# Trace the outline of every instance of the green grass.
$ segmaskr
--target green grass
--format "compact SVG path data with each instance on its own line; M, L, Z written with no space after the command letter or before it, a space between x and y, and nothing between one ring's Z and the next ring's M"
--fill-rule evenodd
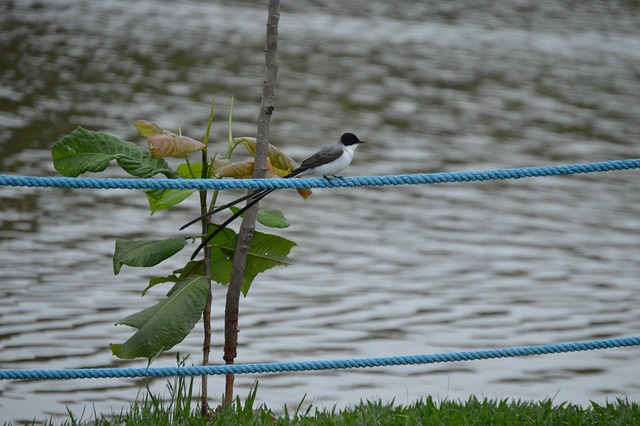
M131 405L129 411L109 415L94 413L87 419L79 418L70 413L68 419L60 421L51 419L33 423L54 426L99 425L103 426L122 425L132 426L139 425L169 426L194 425L262 425L269 426L292 425L443 425L451 426L493 425L640 425L640 408L638 403L621 399L601 405L593 403L587 408L568 403L554 404L552 400L537 402L479 399L473 397L466 401L437 401L429 397L406 406L378 401L365 401L342 410L313 408L310 404L303 410L304 400L291 412L287 407L278 415L265 405L255 406L257 385L249 394L243 403L238 397L232 406L217 410L213 419L205 419L199 415L199 407L191 405L193 381L182 378L168 384L171 399L167 402L149 393Z

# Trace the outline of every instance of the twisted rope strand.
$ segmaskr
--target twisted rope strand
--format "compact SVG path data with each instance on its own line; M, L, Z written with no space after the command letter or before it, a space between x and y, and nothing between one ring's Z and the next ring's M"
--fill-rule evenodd
M248 189L323 188L429 184L514 179L537 177L566 175L636 169L640 168L640 158L551 166L544 166L461 172L446 172L423 174L403 174L383 176L368 176L337 178L265 179L190 179L116 178L79 178L0 175L0 186L29 187L83 188L102 189L187 189L210 190Z
M517 357L626 347L640 346L640 336L627 337L543 345L434 354L385 357L306 361L296 362L239 364L232 365L144 368L110 368L55 370L0 370L0 380L48 380L102 378L127 378L238 374L245 374L324 370L426 364Z

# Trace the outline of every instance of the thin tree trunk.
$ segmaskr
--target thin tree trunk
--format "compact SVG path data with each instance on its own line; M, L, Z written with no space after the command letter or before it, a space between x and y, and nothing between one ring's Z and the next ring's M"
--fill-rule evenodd
M266 70L263 85L262 100L258 119L257 134L257 142L253 178L264 178L266 174L267 158L271 117L275 107L275 85L278 68L277 58L278 24L280 16L279 5L279 0L269 0L265 53ZM225 317L225 341L223 358L227 364L233 364L237 355L239 302L248 251L253 235L258 208L258 203L245 212L238 236L232 267L231 280L227 291ZM226 377L225 396L224 402L227 406L233 402L233 393L234 375L228 373ZM251 202L251 198L247 202Z

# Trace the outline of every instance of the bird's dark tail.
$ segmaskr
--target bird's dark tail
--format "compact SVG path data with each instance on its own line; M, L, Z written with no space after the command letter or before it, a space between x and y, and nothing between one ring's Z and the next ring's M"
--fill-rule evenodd
M257 190L259 191L254 191L242 197L236 199L228 203L218 207L194 219L180 227L180 231L188 227L201 220L209 217L225 209L233 206L243 201L248 199L253 196L259 196L263 192L268 190Z
M225 209L233 206L252 197L257 197L258 200L271 193L274 189L266 189L264 190L260 190L254 191L242 197L236 199L228 203L218 207L190 221L182 226L179 230L183 230L188 227L205 218L207 218ZM283 178L291 178L301 173L307 169L299 168L284 176Z
M249 203L237 212L235 213L215 229L212 233L208 235L196 249L190 258L193 260L202 249L219 233L228 225L240 216L247 210L258 202L267 195L276 190L276 188L260 190L257 194L255 192L250 194L218 208L199 218L192 222L194 223L201 218L206 217L216 212L228 207L236 204L251 197L256 196ZM190 224L186 224L182 229Z
M233 206L245 200L252 199L247 205L234 214L224 222L214 231L204 239L202 243L197 248L191 257L192 261L202 249L210 241L228 225L240 216L247 210L258 202L267 195L276 190L275 188L254 191L242 197L236 199L228 203L218 207L205 214L198 217L187 223L179 229L182 230L205 218L209 217L225 209ZM299 167L282 178L292 178L307 170L308 167Z

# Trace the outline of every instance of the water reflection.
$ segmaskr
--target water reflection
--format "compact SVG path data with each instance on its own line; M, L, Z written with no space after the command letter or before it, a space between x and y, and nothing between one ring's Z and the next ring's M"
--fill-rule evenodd
M242 302L240 363L392 355L549 343L637 334L639 221L638 171L585 176L439 186L318 190L307 203L286 192L272 194L265 205L283 208L293 226L281 233L297 242L291 266L266 273ZM488 6L426 2L401 8L392 2L327 2L283 4L277 106L271 138L299 160L347 130L371 142L357 153L349 174L385 174L507 167L637 157L640 44L636 9L604 3L557 2L536 6L496 2ZM199 138L206 121L211 96L216 95L218 123L224 122L231 95L235 95L234 134L254 134L263 68L264 8L242 3L144 1L142 2L7 1L0 6L3 27L0 83L1 173L54 175L49 152L51 144L80 125L137 140L131 122L144 118ZM194 199L179 209L149 216L144 196L132 191L1 189L1 368L140 367L141 361L118 361L109 354L108 343L124 341L132 332L112 323L164 296L161 290L139 299L148 277L178 268L188 255L148 271L125 268L117 278L112 275L111 257L115 238L172 237L197 208ZM426 395L462 399L471 394L490 397L549 398L585 403L620 396L638 397L638 377L632 368L637 348L534 358L367 370L260 376L261 398L273 407L297 403L305 392L316 405L344 405L375 396L404 402ZM119 409L134 398L141 381L87 380L67 382L2 382L2 419L26 419L94 403L98 410ZM199 328L177 349L197 363L201 332ZM215 333L222 330L223 289L215 288ZM226 141L226 126L219 124L214 131L215 140ZM256 377L238 377L241 395ZM158 360L157 365L176 365L174 352ZM162 390L164 380L155 380L151 388ZM221 342L216 338L214 354L221 355ZM221 392L219 377L210 387Z

